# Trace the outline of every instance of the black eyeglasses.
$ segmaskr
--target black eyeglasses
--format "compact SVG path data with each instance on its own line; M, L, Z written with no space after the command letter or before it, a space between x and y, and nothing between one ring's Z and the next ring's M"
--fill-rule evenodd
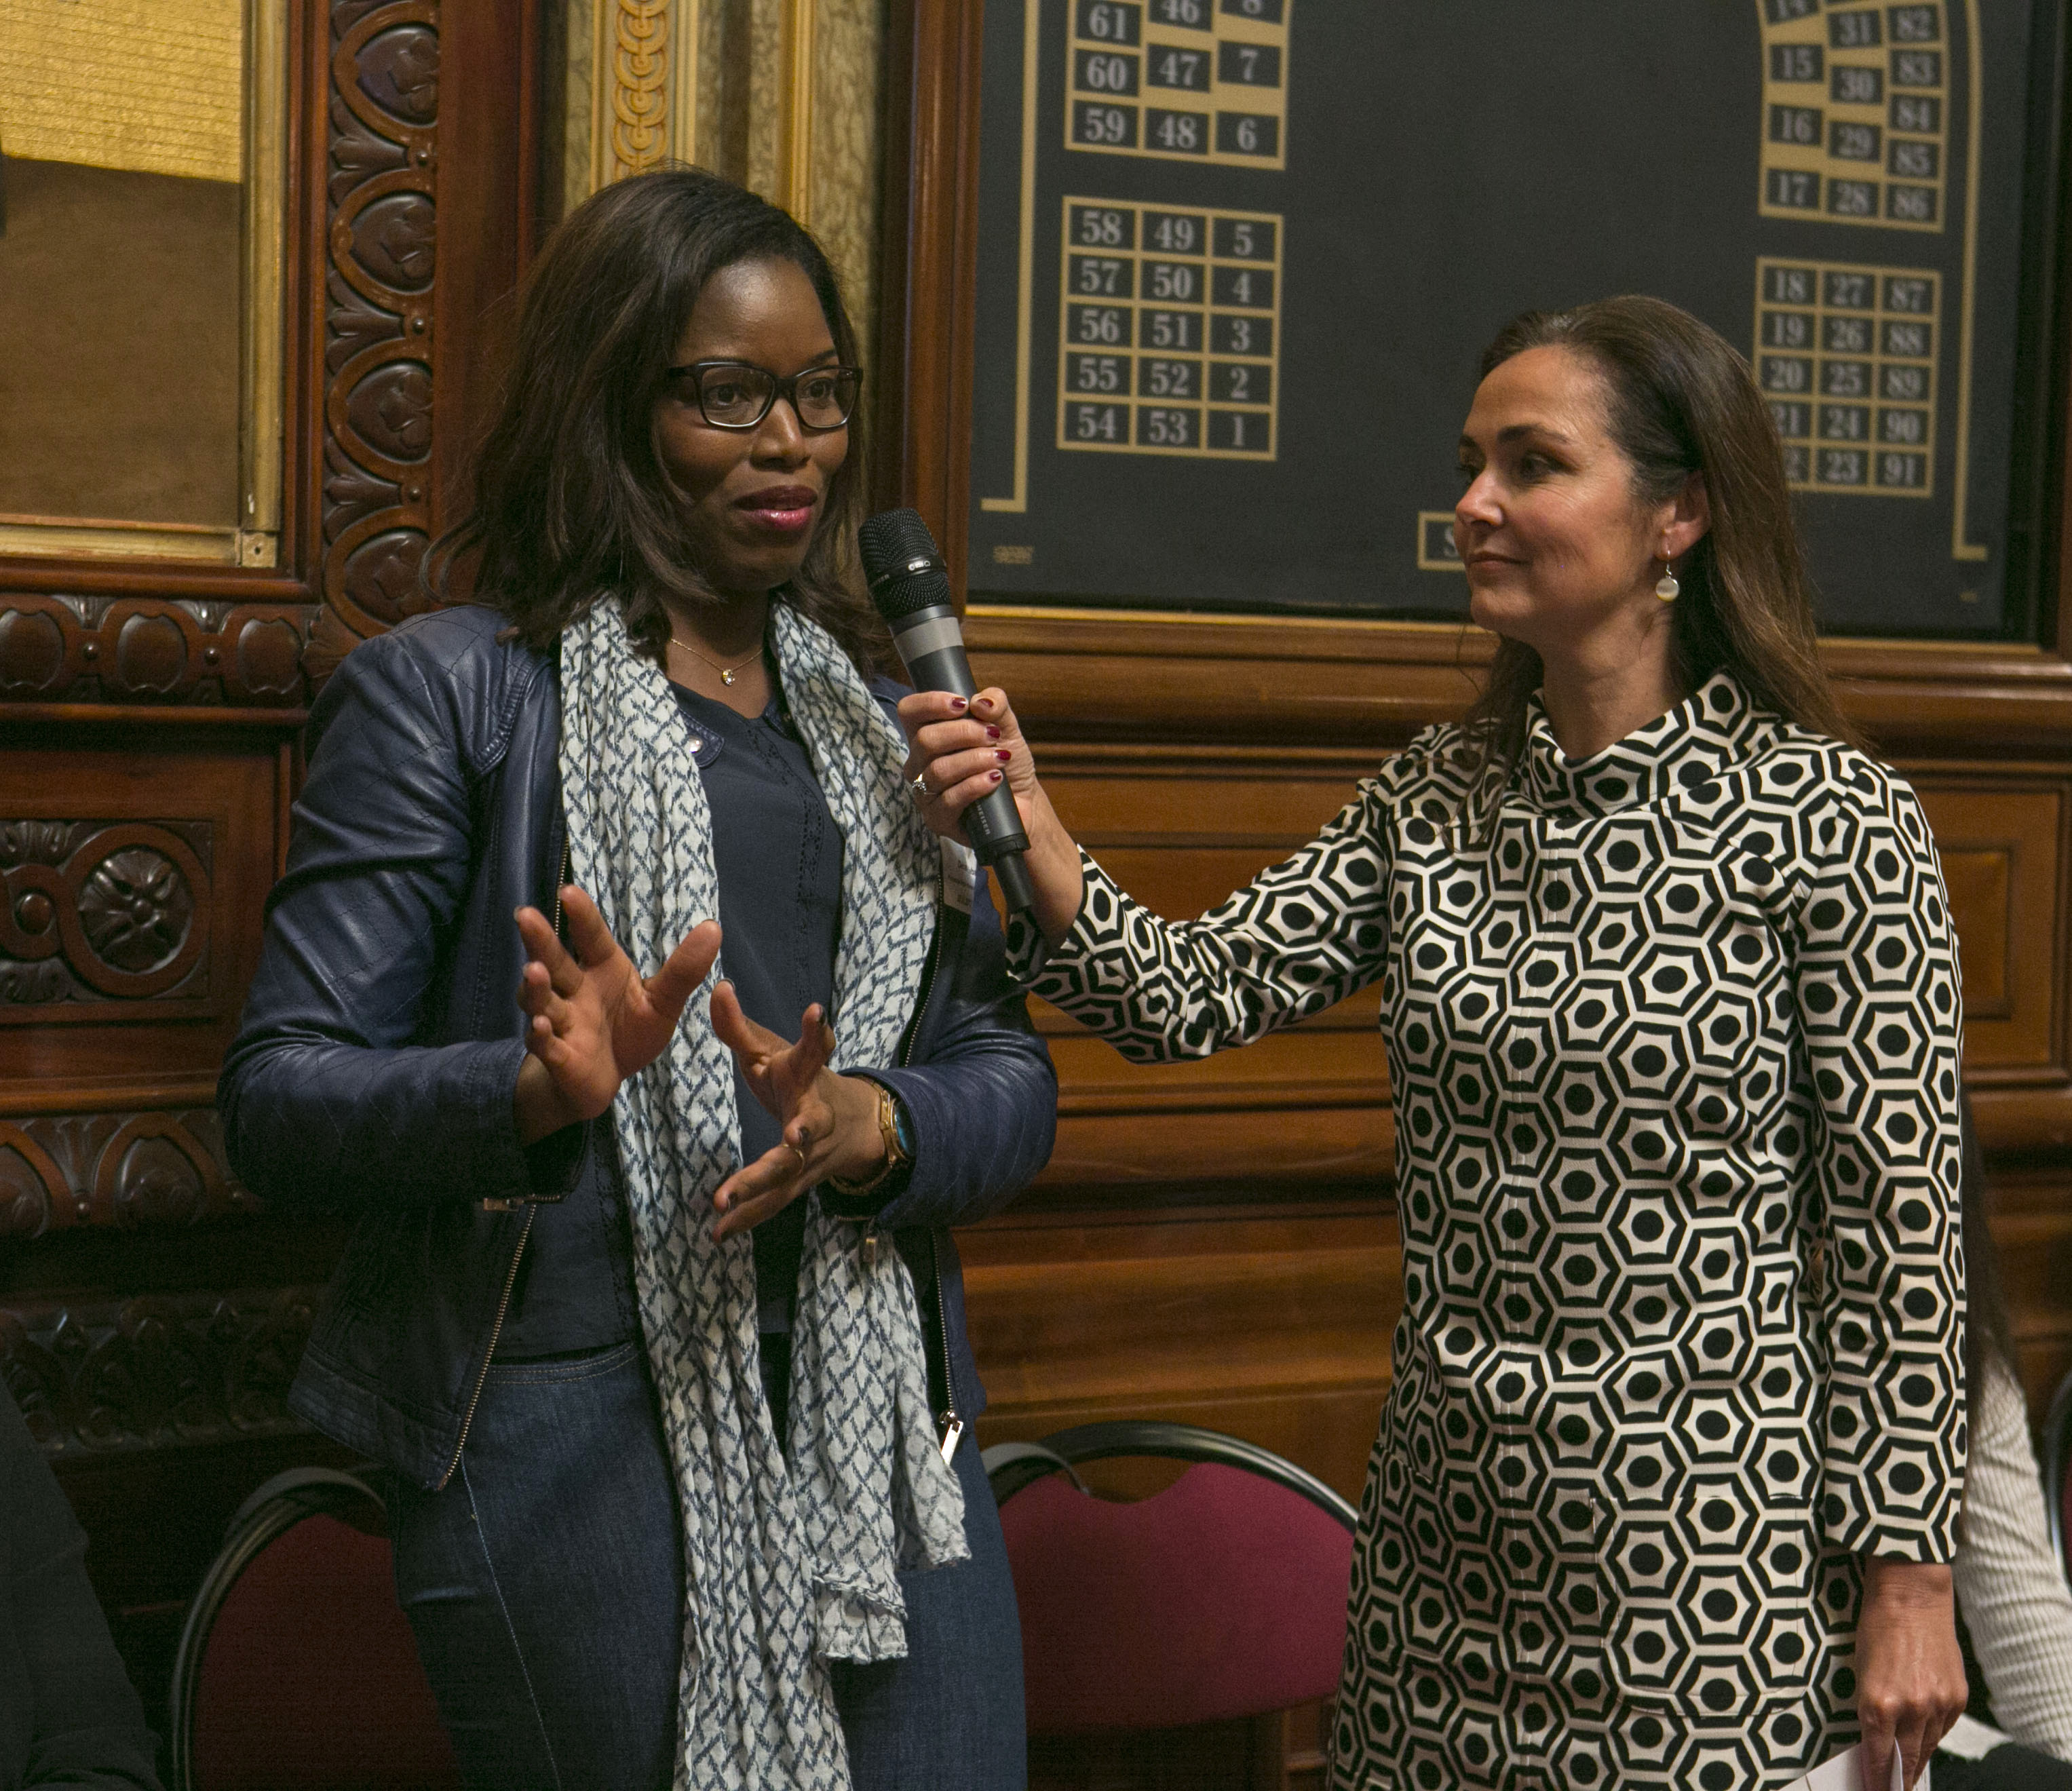
M789 400L802 427L810 432L827 432L843 427L849 421L859 396L861 372L857 368L817 364L784 378L751 363L736 360L711 360L668 368L668 378L688 384L705 421L717 428L746 430L761 425L780 395Z

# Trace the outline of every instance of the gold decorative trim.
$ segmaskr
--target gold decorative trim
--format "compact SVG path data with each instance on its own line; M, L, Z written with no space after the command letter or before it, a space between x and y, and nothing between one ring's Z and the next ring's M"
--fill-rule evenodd
M244 532L201 524L155 524L97 520L0 518L0 556L94 557L146 557L228 565L272 564L272 536L265 536L269 556L262 561L243 558Z
M670 41L672 23L671 0L604 0L598 12L593 109L592 167L595 187L660 165L670 152Z
M1028 508L1033 329L1033 297L1039 55L1041 45L1041 8L1031 4L1026 8L1018 251L1017 371L1013 489L1009 495L981 497L980 509L989 512L1026 513Z
M1974 338L1976 331L1975 299L1983 142L1984 58L1986 52L1979 0L1967 0L1967 156L1965 230L1960 301L1962 311L1955 460L1953 558L1959 561L1984 561L1990 557L1988 545L1970 540L1967 519L1969 491Z
M668 134L672 158L684 163L699 163L699 90L701 23L698 0L676 0L673 10L673 103L671 109Z
M284 418L283 274L286 256L285 190L288 101L287 20L284 0L246 0L244 218L245 275L242 351L244 399L241 444L242 528L235 543L236 564L270 567L276 563L282 519Z
M784 19L785 81L780 128L778 202L800 223L810 228L812 191L815 72L815 0L787 0Z

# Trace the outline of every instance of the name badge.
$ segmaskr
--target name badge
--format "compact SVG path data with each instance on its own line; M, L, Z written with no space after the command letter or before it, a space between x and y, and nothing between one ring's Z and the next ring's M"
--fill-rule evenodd
M980 871L975 854L970 848L960 842L939 836L942 866L944 902L968 917L972 911L976 881Z

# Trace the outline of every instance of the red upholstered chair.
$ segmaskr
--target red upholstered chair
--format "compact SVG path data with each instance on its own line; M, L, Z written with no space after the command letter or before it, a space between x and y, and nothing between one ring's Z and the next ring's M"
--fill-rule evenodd
M1336 1688L1342 1657L1355 1510L1342 1497L1293 1464L1244 1440L1190 1426L1135 1421L1084 1427L1054 1434L1038 1445L1006 1444L986 1451L1015 1580L1023 1632L1029 1731L1034 1736L1172 1728L1260 1715L1330 1697ZM1090 1494L1069 1464L1122 1456L1153 1456L1193 1463L1166 1489L1134 1503L1119 1503Z
M457 1766L395 1593L383 1501L367 1481L334 1469L298 1469L269 1480L241 1507L187 1612L175 1663L171 1699L173 1791L447 1791L460 1784Z

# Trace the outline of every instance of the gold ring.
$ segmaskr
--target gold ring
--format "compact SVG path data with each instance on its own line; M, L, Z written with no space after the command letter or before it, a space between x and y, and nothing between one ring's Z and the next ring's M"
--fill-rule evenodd
M786 1147L792 1151L798 1158L800 1174L805 1173L808 1166L808 1160L805 1153L798 1145L788 1140L785 1140Z
M924 800L932 798L935 794L926 783L925 767L909 780L909 787L918 799Z

